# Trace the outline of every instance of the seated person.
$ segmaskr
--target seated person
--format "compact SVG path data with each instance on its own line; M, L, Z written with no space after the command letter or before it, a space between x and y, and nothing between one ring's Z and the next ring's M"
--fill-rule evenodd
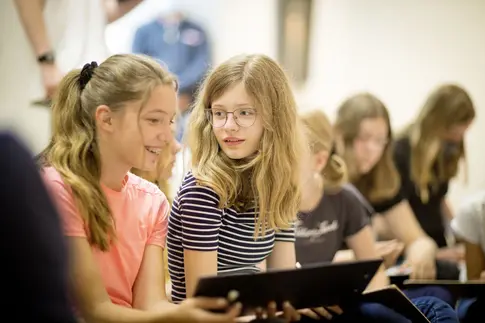
M38 172L31 155L24 146L11 135L3 132L0 136L0 167L5 173L0 190L0 202L3 208L0 219L2 229L1 240L2 247L1 258L6 265L1 266L0 273L5 278L2 284L2 290L5 296L2 300L2 307L7 310L15 312L15 321L22 322L57 323L75 323L76 319L69 302L67 280L68 271L67 252L62 233L58 215Z
M467 276L467 280L481 280L485 281L485 191L481 191L465 201L459 209L451 223L451 227L458 238L464 241L466 253L465 252ZM480 298L478 299L471 299L463 300L460 304L458 310L461 322L479 322L484 320L485 316L483 309L485 306L485 299Z
M132 167L153 172L161 153L173 139L171 123L175 114L177 84L174 77L153 60L140 55L113 55L98 66L95 62L85 65L82 70L73 70L63 78L53 105L53 134L49 144L42 154L42 174L59 209L71 256L70 274L75 305L81 317L88 322L234 322L240 311L240 304L230 307L225 299L191 299L179 305L169 303L165 293L162 253L165 245L169 207L166 197L155 185L129 172ZM212 313L210 309L220 309L222 313Z
M314 175L306 183L303 188L302 205L306 206L299 215L295 230L296 242L296 258L300 265L304 266L308 264L332 261L344 241L354 252L357 260L375 259L379 257L376 248L372 231L369 224L368 211L362 202L358 192L351 186L346 184L347 176L345 162L331 149L334 145L334 136L331 124L323 112L319 111L314 111L303 115L302 119L307 131L307 135L313 154L308 169L312 170ZM442 295L447 293L439 288L427 287L420 290L405 291L420 310L431 319L438 311L442 311L444 317L456 318L456 314L450 306L437 298L423 296L436 294ZM407 321L386 307L379 308L375 305L363 304L361 311L375 320L386 318L390 321ZM389 282L382 266L367 289L377 289L387 286Z

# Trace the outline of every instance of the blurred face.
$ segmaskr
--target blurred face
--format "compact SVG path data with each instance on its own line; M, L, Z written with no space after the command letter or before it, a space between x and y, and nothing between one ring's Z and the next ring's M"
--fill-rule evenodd
M353 148L355 157L359 172L362 174L368 173L378 162L381 158L388 141L388 126L384 118L378 117L380 118L369 118L363 119L360 125L358 136L355 138Z
M211 109L206 112L212 125L214 134L220 147L227 156L232 159L242 159L255 154L258 150L263 133L263 126L261 118L253 104L252 100L247 93L242 83L239 83L225 92L222 96L213 102Z
M124 109L116 112L111 112L108 107L104 106L98 107L97 116L98 124L100 124L104 134L105 147L107 147L115 159L122 162L130 169L133 167L145 171L152 171L156 169L157 162L161 153L173 139L171 127L177 106L176 93L172 85L159 85L152 92L145 106L141 107L141 102L127 103Z
M470 122L462 124L458 124L454 125L447 129L442 138L445 141L457 144L463 141L466 132L469 128L471 124L471 120Z

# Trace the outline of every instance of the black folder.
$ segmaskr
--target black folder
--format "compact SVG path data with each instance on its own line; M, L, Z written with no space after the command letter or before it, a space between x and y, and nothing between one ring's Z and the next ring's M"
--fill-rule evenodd
M424 315L398 287L394 285L391 285L382 289L369 292L364 292L360 300L362 302L369 302L378 303L383 305L393 310L398 313L407 318L414 323L429 323L429 321Z
M359 299L369 283L381 265L382 260L316 264L297 269L277 270L247 275L219 276L204 277L200 279L195 292L195 296L219 297L228 297L233 290L238 292L238 301L243 304L243 314L257 307L266 307L270 301L274 301L280 306L284 301L288 301L297 309L336 305Z
M463 281L447 280L408 280L403 283L406 288L420 287L427 286L440 286L445 288L449 290L453 295L456 299L461 297L468 298L474 298L476 297L485 298L485 281L480 281L474 280L462 282Z

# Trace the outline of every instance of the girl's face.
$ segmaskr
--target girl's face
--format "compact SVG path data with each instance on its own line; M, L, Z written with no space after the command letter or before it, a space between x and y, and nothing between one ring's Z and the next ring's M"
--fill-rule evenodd
M171 126L175 114L177 103L176 93L172 85L160 85L153 90L143 109L140 102L131 102L126 104L125 108L115 113L111 112L97 115L98 123L102 123L105 145L116 160L123 162L128 169L135 168L146 171L155 171L161 151L167 148L169 143L174 141Z
M358 136L354 139L353 148L354 156L357 164L358 170L361 174L366 174L379 162L388 143L388 136L389 128L385 119L381 117L363 119L360 124Z
M228 90L218 99L213 101L210 111L208 111L208 117L211 122L214 134L223 152L231 159L243 159L256 153L259 149L264 129L261 117L254 105L252 100L246 91L243 83L239 83Z

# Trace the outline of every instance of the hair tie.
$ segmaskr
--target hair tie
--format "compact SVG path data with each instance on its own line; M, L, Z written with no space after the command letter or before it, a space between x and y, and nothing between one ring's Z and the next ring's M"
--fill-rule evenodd
M82 69L80 73L79 81L80 91L84 90L85 87L92 77L94 72L94 69L98 67L98 64L94 61L90 62L92 63L86 63Z

